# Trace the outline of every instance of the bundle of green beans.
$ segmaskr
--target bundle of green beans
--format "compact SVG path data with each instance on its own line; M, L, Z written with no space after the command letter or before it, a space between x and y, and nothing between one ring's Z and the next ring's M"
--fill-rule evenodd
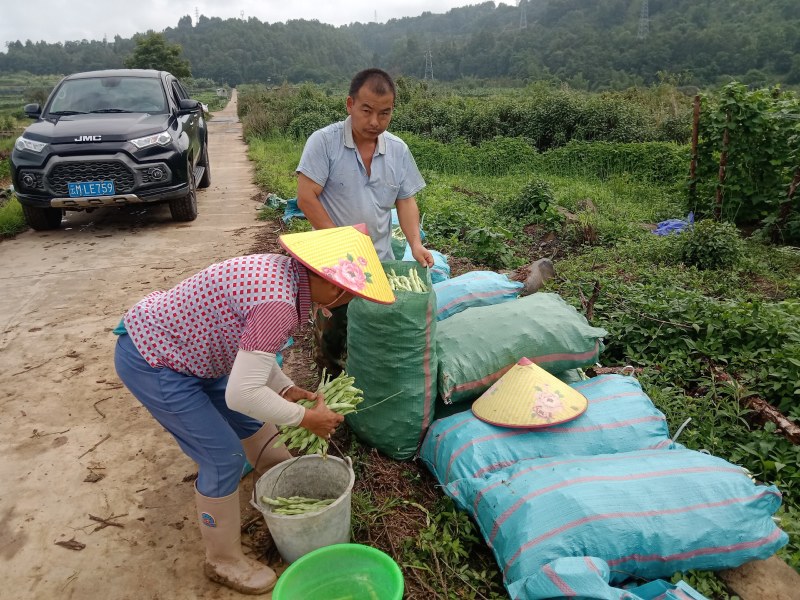
M425 282L420 278L415 269L411 269L408 276L401 275L397 275L393 268L390 268L387 277L391 288L396 291L400 290L412 292L425 293L429 291Z
M363 391L353 386L355 379L344 372L332 379L323 371L322 379L316 391L324 394L325 403L330 410L339 414L344 415L356 412L356 408L363 400ZM284 443L289 450L295 449L304 454L326 454L329 444L328 440L320 437L305 428L298 426L287 426L282 428L276 444ZM301 400L297 403L306 408L313 408L316 402L309 400Z
M280 497L271 498L263 495L261 498L262 503L271 506L273 513L287 515L294 515L318 512L335 501L335 499L327 499L321 500L299 496L293 496L288 498Z

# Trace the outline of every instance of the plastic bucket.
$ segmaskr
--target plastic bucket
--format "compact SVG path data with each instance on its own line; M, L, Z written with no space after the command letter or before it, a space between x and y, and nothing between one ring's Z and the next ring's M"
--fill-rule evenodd
M256 483L251 504L262 513L281 557L289 563L312 551L329 545L346 543L350 541L351 519L351 496L355 478L350 457L345 460L330 456L310 455L289 459L276 465L260 477ZM301 496L318 499L337 499L319 512L297 515L283 515L274 513L270 506L261 503L261 496L282 497Z
M318 549L306 555L288 567L281 575L272 593L272 600L402 600L404 585L402 573L396 562L386 554L375 548L357 544L339 544Z

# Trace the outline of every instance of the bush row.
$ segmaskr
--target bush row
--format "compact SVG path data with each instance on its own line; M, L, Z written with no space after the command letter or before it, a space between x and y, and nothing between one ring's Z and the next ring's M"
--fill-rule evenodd
M497 137L474 146L459 138L446 143L415 134L402 134L409 146L420 168L450 175L462 173L496 176L537 171L561 175L592 177L603 179L616 175L626 174L645 181L657 183L676 183L686 180L688 173L688 148L673 143L659 142L625 143L572 141L563 147L539 153L523 138L511 138Z
M422 85L412 89L400 85L391 130L409 132L447 143L461 139L474 146L498 137L522 138L539 151L562 146L572 141L641 142L655 141L684 143L688 141L690 122L688 108L676 102L670 111L665 111L662 103L654 106L652 100L641 95L610 93L596 95L534 84L519 94L476 97L435 95ZM274 89L257 86L242 86L239 109L249 135L266 135L278 133L306 137L316 126L345 118L345 98L309 85L296 87L284 86Z
M409 131L446 142L462 137L473 145L497 137L523 137L540 151L562 146L573 140L621 142L670 141L685 143L689 138L688 119L684 128L676 128L673 120L657 123L644 108L613 94L589 96L569 91L551 90L539 90L536 94L520 97L463 98L459 97L443 98L419 97L397 107L392 126L397 130Z

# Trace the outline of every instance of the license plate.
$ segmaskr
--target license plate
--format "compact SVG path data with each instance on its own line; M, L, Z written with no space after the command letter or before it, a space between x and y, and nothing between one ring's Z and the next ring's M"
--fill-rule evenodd
M115 186L113 181L89 181L85 182L69 182L68 187L69 197L90 197L112 195L115 193Z

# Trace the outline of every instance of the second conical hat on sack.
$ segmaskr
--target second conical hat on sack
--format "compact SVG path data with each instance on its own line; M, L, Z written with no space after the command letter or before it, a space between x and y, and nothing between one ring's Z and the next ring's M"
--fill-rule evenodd
M522 358L472 404L472 410L477 418L494 425L507 427L530 428L547 427L575 419L585 412L588 406L588 400L580 393L526 358Z

